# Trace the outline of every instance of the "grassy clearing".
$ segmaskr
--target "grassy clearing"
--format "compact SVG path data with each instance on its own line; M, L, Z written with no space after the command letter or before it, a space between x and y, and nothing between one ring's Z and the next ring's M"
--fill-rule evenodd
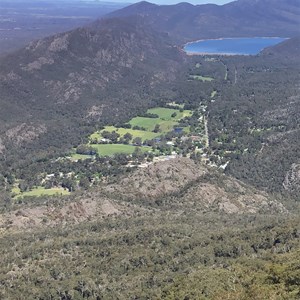
M28 196L29 197L50 196L61 195L66 195L70 194L70 192L64 189L60 188L56 188L46 189L43 187L38 187L33 189L32 190L17 194L15 197L16 198L20 198Z
M122 128L117 128L113 126L106 126L104 130L104 131L108 131L110 132L114 131L118 133L122 138L126 133L130 133L133 137L133 138L140 137L142 140L143 141L156 138L157 137L161 134L160 133L156 133L149 131L137 130ZM94 136L97 139L101 138L101 133L96 133L98 134L94 134L90 137Z
M178 122L176 121L168 120L166 121L162 121L159 123L160 127L160 131L161 133L165 133L169 132L173 130L174 126L178 125Z
M211 98L214 98L216 96L217 92L218 91L213 90L215 91L212 91L211 96Z
M148 110L148 113L157 114L161 120L168 120L177 121L187 116L189 116L193 113L189 110L184 110L183 112L179 112L181 111L177 109L166 108L160 107L156 107L158 108L153 108ZM175 113L177 115L174 117L171 115Z
M207 77L198 75L190 75L190 77L191 79L200 80L204 82L209 82L214 80L215 79L211 77Z
M139 126L144 128L148 131L152 131L154 129L155 125L160 123L161 121L161 119L159 118L152 118L140 117L136 117L132 119L131 119L129 123L133 126Z
M160 134L166 133L173 130L174 125L178 125L178 121L168 120L163 120L159 118L152 119L150 118L137 117L137 118L132 119L130 122L131 125L134 126L136 125L144 127L147 131L153 131L156 125L159 125L160 127L160 131L157 136L162 135Z
M100 156L111 156L115 154L121 154L119 153L128 154L132 154L134 151L136 147L136 146L131 145L117 144L101 144L97 145L92 145L93 148L97 151ZM151 149L152 148L143 146L139 148L144 152L151 151Z
M168 103L171 105L175 105L179 108L177 109L159 107L150 109L146 112L158 115L160 117L156 118L138 117L132 118L129 122L132 127L137 126L145 128L145 130L138 130L123 128L118 128L114 126L107 126L102 130L105 131L111 132L113 131L117 132L122 138L126 133L130 133L134 138L139 137L144 141L153 139L163 134L173 130L173 126L178 125L178 121L185 117L193 115L191 110L186 110L180 111L184 105L182 104L178 104L174 103ZM97 140L101 139L101 130L90 135L90 140ZM153 131L156 125L160 125L160 132L154 133ZM176 115L172 117L175 112Z
M95 132L89 136L89 140L96 140L100 138L101 138L101 132L97 131ZM106 128L109 127L114 127L112 126L106 126L105 129L103 130L107 130Z
M11 191L12 194L17 195L21 193L21 191L19 187L18 186L14 186Z

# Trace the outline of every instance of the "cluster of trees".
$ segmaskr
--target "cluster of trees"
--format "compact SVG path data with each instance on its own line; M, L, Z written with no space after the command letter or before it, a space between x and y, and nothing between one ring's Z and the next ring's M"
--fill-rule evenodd
M77 154L90 155L96 155L97 153L97 152L93 147L86 144L82 144L80 145L76 148L76 152Z
M154 118L159 118L159 115L147 112L145 113L139 114L139 117Z

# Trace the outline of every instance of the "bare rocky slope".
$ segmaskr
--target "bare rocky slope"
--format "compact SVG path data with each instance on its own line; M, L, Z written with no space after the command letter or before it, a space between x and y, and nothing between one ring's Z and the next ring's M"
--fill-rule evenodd
M59 205L55 202L31 207L14 209L0 216L0 226L3 231L25 229L35 229L41 227L51 227L59 225L69 225L98 219L104 217L120 217L145 216L149 214L162 211L173 213L193 212L198 213L213 212L231 214L253 214L257 213L282 214L288 214L288 210L278 201L266 193L252 187L225 175L221 175L216 171L186 158L179 158L153 164L146 168L139 168L116 182L104 183L100 187L83 194L79 194L72 200L63 202Z
M237 180L221 174L216 170L209 168L204 165L187 158L179 158L177 159L155 163L146 168L141 168L125 177L114 184L107 184L102 188L100 193L114 198L155 207L163 207L167 209L174 206L177 209L186 209L206 211L215 211L229 213L246 213L269 212L287 212L283 205L275 200L269 195Z

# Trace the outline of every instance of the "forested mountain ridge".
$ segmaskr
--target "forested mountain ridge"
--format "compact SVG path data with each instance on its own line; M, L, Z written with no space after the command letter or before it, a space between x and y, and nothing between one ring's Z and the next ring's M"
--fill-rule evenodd
M289 37L299 35L299 31L300 23L299 19L300 11L299 3L294 0L262 0L258 1L238 0L221 6L212 4L200 5L194 5L187 3L181 3L174 5L155 5L144 1L108 14L108 16L125 17L138 15L143 17L146 23L155 28L167 32L178 42L190 41L194 39L209 38L235 37L248 36L276 36Z
M35 144L34 148L48 148L58 143L70 146L78 143L79 133L75 133L79 123L86 127L96 121L102 124L115 121L122 122L135 112L149 106L156 92L155 87L175 79L179 67L184 59L182 54L177 48L173 46L165 35L145 27L139 18L127 20L110 19L97 21L89 26L53 36L30 43L27 47L4 57L0 61L0 89L1 95L0 130L1 152L11 145L15 148L25 145L30 148L31 142L40 138L43 142Z

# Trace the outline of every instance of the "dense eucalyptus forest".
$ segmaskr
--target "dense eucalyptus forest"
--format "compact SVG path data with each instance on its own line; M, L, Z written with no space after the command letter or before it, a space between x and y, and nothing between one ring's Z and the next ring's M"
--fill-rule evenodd
M300 243L299 194L300 175L299 128L300 79L299 38L293 37L254 56L186 55L177 44L184 41L177 26L166 34L148 26L157 16L158 7L143 2L130 8L147 15L128 19L128 10L116 12L117 18L100 20L88 26L33 42L26 47L0 59L0 255L0 299L57 299L64 300L87 299L240 299L252 299L300 299L299 247ZM248 0L229 5L241 5L241 12L250 5ZM172 14L182 13L179 6L172 6ZM190 19L185 19L182 29L186 28ZM285 30L295 32L293 24ZM161 14L168 14L162 5ZM265 5L268 1L261 0L260 5Z

